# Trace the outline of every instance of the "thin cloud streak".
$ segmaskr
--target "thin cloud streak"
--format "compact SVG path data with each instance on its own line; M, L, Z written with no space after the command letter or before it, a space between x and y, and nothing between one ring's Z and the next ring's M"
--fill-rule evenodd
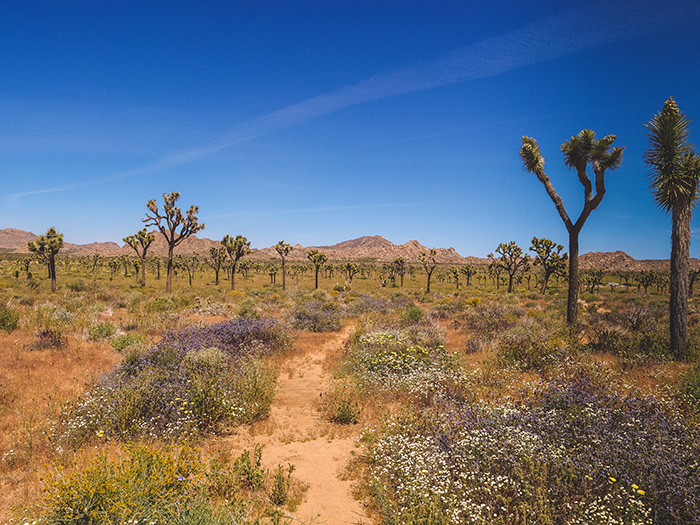
M504 35L494 37L453 52L443 58L393 70L366 79L356 84L308 99L241 124L216 141L204 146L179 151L148 164L100 180L14 194L12 198L65 191L136 176L157 173L182 166L242 143L363 103L473 80L491 77L522 67L635 38L693 21L700 11L700 4L694 1L659 2L654 0L629 1L623 0L616 2L598 2L585 4L585 10L567 10Z

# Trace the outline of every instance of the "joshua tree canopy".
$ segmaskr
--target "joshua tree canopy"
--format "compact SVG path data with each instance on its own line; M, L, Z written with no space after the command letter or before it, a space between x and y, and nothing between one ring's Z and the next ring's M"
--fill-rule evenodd
M185 216L175 204L180 196L180 192L173 192L169 194L163 194L164 203L162 215L155 200L148 200L147 207L151 213L146 213L146 218L141 220L147 226L152 225L156 227L164 237L168 246L168 256L166 286L166 293L172 292L172 282L174 249L189 237L205 228L205 224L200 224L197 216L198 206L191 205Z
M578 178L584 189L584 206L576 222L572 222L565 208L564 204L544 170L544 160L536 140L526 136L522 138L520 153L526 170L535 174L545 189L566 227L569 235L569 280L567 310L567 322L571 325L577 324L577 312L579 269L578 260L580 231L592 211L597 208L605 194L605 174L607 170L615 170L621 165L624 148L611 146L616 139L616 135L608 135L600 139L595 139L595 131L588 129L584 129L561 146L566 167L576 171ZM595 191L587 172L589 164L594 172Z

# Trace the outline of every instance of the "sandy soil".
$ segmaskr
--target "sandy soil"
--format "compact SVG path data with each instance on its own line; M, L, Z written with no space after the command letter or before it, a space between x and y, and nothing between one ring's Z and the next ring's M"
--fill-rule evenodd
M356 443L361 427L339 427L323 420L318 410L321 397L328 389L331 373L326 362L341 350L352 327L348 326L339 332L320 334L300 334L297 343L302 350L282 362L277 387L277 394L269 419L251 428L241 428L233 435L222 437L209 444L212 448L229 452L233 458L245 449L252 450L256 443L264 445L262 459L267 468L275 470L278 464L285 466L290 463L296 466L293 477L309 485L305 499L293 515L302 523L324 524L347 524L370 523L361 503L352 497L352 482L341 477L354 452L359 452Z

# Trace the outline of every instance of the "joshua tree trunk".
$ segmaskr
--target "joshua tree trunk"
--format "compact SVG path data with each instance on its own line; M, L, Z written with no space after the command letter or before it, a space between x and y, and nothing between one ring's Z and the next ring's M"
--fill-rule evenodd
M285 290L286 290L286 275L285 262L285 258L282 258L282 289Z
M568 288L567 311L567 323L574 326L577 322L577 316L579 285L579 262L578 258L579 252L579 231L573 226L569 232L569 275Z
M167 273L166 278L166 293L170 294L172 291L172 278L174 267L173 263L174 251L174 246L170 244L168 251Z
M50 257L48 267L49 265L49 275L51 279L51 287L52 293L55 293L57 290L56 276L55 263L55 259L52 257Z
M690 234L690 221L692 214L691 203L684 203L673 207L672 214L672 239L670 287L670 341L672 349L680 360L685 360L687 351L687 327L689 284L689 256Z

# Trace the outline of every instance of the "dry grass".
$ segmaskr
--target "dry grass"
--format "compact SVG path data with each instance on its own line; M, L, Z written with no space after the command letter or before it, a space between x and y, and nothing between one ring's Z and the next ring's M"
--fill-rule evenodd
M69 454L60 457L50 444L51 424L57 417L64 402L74 399L82 393L86 384L99 374L114 367L122 359L108 344L82 341L70 336L66 347L59 350L28 351L24 349L33 342L33 336L24 329L19 329L10 334L0 333L0 368L3 372L0 382L0 521L9 520L11 508L19 502L35 499L41 489L40 478L47 464L56 461L64 462Z

